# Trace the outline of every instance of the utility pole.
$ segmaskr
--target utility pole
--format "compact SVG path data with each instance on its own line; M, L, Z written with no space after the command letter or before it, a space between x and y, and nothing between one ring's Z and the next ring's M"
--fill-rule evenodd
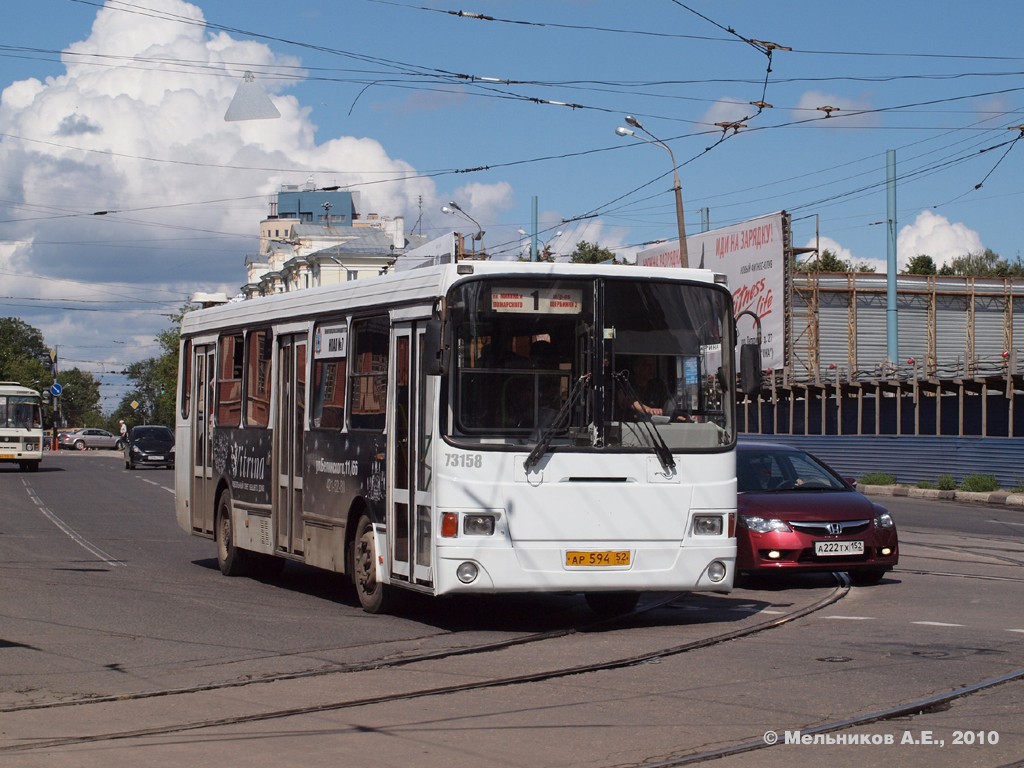
M886 315L887 326L887 352L890 363L896 366L898 362L897 270L896 174L895 165L895 150L888 150L886 155L887 165L887 307Z
M53 394L52 403L53 403L52 412L52 437L51 450L58 451L58 421L61 413L60 404L60 396L52 393L56 390L58 382L58 351L59 347L56 345L49 350L50 354L52 381L51 394Z

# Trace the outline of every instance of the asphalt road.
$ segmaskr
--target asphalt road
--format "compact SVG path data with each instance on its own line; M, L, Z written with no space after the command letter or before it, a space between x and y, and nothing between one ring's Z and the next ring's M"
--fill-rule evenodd
M885 497L900 527L902 555L899 569L877 587L849 589L828 574L764 583L726 595L695 595L665 603L655 594L643 601L651 610L619 625L594 628L582 598L572 595L412 602L400 616L368 616L341 577L291 565L273 582L223 578L215 566L213 543L180 532L173 518L172 472L156 469L126 471L118 454L90 453L48 455L40 472L26 475L0 465L0 761L6 766L118 766L195 764L336 766L365 762L427 766L582 766L677 765L724 750L711 764L725 766L858 766L886 762L902 766L1009 765L1024 757L1024 683L1019 678L912 713L839 728L842 723L1002 677L1024 669L1024 514L1007 508ZM515 638L531 642L394 666L390 662ZM549 675L599 660L606 668ZM770 622L804 609L811 612L776 627ZM722 639L690 651L680 647L711 638ZM502 678L545 675L511 685Z

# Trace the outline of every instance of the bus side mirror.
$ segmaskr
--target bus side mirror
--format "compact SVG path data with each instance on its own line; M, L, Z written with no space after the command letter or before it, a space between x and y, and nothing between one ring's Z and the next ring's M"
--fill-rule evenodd
M759 393L761 388L761 353L760 346L755 343L743 343L740 348L740 390L743 394L752 397Z
M448 364L448 347L444 344L442 320L435 318L427 322L423 340L422 360L425 374L432 376L442 375L446 372Z

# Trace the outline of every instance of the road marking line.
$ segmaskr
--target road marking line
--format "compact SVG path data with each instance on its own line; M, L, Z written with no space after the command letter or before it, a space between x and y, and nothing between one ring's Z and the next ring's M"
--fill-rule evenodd
M128 566L125 562L118 560L89 542L85 539L47 508L35 493L31 486L26 482L25 484L31 499L41 513L77 544L105 563L111 566Z
M938 622L930 621L918 621L911 623L918 625L930 626L943 627L962 627L965 625L953 623Z

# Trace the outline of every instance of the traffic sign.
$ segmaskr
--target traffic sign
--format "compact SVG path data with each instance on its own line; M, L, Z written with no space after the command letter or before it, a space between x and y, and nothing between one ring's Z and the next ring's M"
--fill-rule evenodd
M55 397L61 396L62 392L62 386L61 384L54 382L50 388L51 394Z

